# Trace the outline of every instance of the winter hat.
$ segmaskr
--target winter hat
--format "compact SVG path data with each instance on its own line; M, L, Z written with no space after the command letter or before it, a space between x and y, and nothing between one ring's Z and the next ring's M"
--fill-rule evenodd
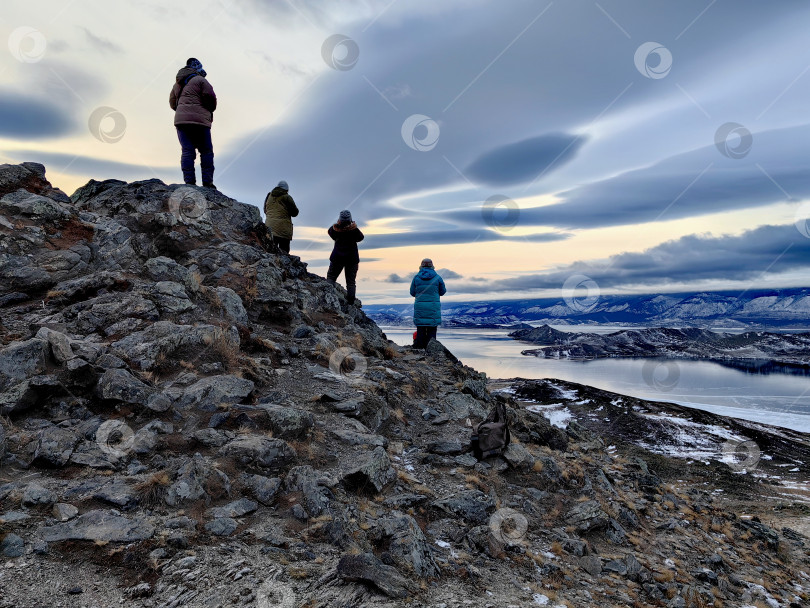
M288 183L284 180L280 180L277 186L277 187L282 189L286 191L290 190L289 189Z
M433 268L434 266L432 260L428 258L426 258L422 260L420 267L422 267Z
M204 77L208 74L205 71L201 62L197 59L192 57L187 60L186 68L187 67L191 68Z
M351 222L352 220L352 216L350 211L348 210L342 210L339 215L339 221L347 222Z

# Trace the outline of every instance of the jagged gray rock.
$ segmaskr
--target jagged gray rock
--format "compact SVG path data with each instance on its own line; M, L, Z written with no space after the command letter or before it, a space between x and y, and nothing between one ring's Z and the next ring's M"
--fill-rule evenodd
M62 467L68 462L79 439L76 433L69 429L60 427L50 424L39 431L35 450L33 456L33 461L41 463L45 466L58 467Z
M391 516L380 519L371 533L371 537L376 540L385 540L388 544L388 551L400 568L411 571L421 578L439 576L439 568L433 557L430 546L424 534L413 517L395 511Z
M217 498L221 496L227 496L230 492L230 481L227 475L212 465L201 454L195 454L193 458L187 459L179 468L173 482L166 491L165 501L169 506L176 507L201 499L208 501L212 497Z
M359 555L347 555L341 558L336 570L339 577L345 581L361 582L373 585L387 596L394 598L405 598L415 591L415 587L394 568L383 563L371 553L367 553Z
M437 500L432 503L433 506L445 512L461 518L473 524L480 525L487 523L491 512L494 511L496 504L492 497L478 490L469 490L460 492L446 498Z
M598 502L593 500L588 500L578 504L568 511L566 515L566 522L570 525L574 526L579 533L587 533L596 529L607 527L610 520L609 516L602 509Z
M266 414L270 428L273 432L274 436L280 438L285 439L300 438L306 435L310 429L314 428L314 416L309 412L304 410L286 407L280 405L266 404L259 403L258 407Z
M55 542L69 540L78 540L120 542L133 542L149 539L154 535L155 529L153 524L143 517L128 518L111 511L92 510L77 517L70 521L44 527L39 530L39 535L47 542Z
M96 390L98 394L102 399L119 401L124 403L141 404L145 405L154 391L155 390L133 376L131 373L123 369L107 369L99 379Z
M343 484L352 491L378 493L395 480L397 475L384 448L376 447L363 463L349 470L343 477Z
M296 457L295 451L283 440L271 438L251 436L238 439L232 441L221 448L221 454L233 457L242 465L255 466L262 469L277 470L285 467L295 461Z

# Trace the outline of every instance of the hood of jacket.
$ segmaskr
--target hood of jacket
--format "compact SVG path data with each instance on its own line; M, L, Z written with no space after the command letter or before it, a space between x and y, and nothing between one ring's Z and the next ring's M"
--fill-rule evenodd
M436 271L432 268L428 267L424 267L420 269L420 270L417 276L422 280L428 281L431 280L437 276Z
M176 76L176 82L182 86L184 80L192 75L200 75L198 71L193 68L187 66L182 68L178 72Z
M286 194L288 194L288 191L277 186L273 188L274 189L270 193L272 197L277 198L278 198Z

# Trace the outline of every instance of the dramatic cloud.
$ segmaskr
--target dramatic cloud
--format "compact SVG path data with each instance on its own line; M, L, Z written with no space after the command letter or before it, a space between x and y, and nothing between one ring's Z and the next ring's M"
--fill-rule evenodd
M590 262L578 262L550 273L530 275L493 281L485 285L458 285L454 288L456 292L511 291L534 289L559 289L570 277L579 276L592 280L602 289L635 286L648 286L652 292L669 284L713 280L752 281L751 286L766 273L785 273L810 267L810 239L803 235L794 224L776 226L768 225L734 236L692 235L664 243L640 253L626 253Z
M443 279L447 280L451 280L462 279L463 276L456 272L446 268L442 268L437 270L437 272Z
M11 92L0 92L0 136L9 138L30 139L40 139L56 137L65 135L76 129L77 125L74 117L61 106L37 97Z
M424 246L466 243L483 243L495 241L508 241L512 239L506 234L490 230L474 230L454 229L442 231L431 231L405 232L389 234L375 234L366 236L363 245L366 249L378 249L408 246ZM540 233L513 238L520 242L549 242L562 241L570 237L570 234L560 233Z
M20 149L8 151L8 154L22 161L33 161L43 163L48 170L59 172L71 169L90 175L99 182L105 179L120 179L132 181L155 178L160 178L170 183L177 182L177 170L173 167L157 167L153 168L143 165L117 162L79 155L46 152Z
M86 37L87 42L95 49L103 53L111 53L118 54L123 53L123 49L115 43L107 39L98 36L85 27L82 27Z
M536 179L553 169L561 166L572 160L578 151L586 141L586 138L565 134L548 134L527 139L499 147L482 155L469 166L465 172L472 180L495 186L518 184Z

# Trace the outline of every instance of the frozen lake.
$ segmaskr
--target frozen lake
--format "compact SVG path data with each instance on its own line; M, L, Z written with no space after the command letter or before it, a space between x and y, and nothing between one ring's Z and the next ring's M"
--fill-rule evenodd
M438 338L464 363L494 378L558 378L649 400L669 401L706 410L720 414L810 432L810 374L775 371L770 373L754 372L707 361L619 358L584 361L554 360L521 355L521 350L537 347L508 338L506 330L490 329L440 329ZM390 340L402 345L411 344L413 329L398 327L381 327ZM598 328L599 333L617 331L618 327ZM560 326L555 329L571 331L571 327ZM596 334L594 327L585 330Z

